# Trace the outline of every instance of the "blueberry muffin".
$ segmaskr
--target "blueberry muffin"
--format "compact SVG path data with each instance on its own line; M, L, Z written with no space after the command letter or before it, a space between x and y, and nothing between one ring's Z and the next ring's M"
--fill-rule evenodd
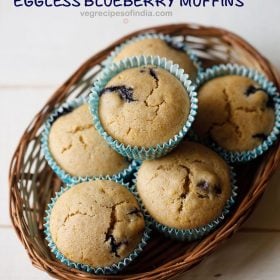
M231 185L230 170L226 162L213 151L200 144L191 142L184 141L174 150L166 156L155 160L144 161L138 172L136 182L136 187L139 195L144 205L148 212L155 221L168 227L181 230L198 228L206 225L221 215L227 201L231 195Z
M74 262L88 265L95 268L109 266L118 262L128 256L137 246L141 241L145 225L144 219L137 202L133 195L124 187L116 182L105 180L90 181L92 182L81 183L72 187L61 195L53 206L50 217L50 233L53 241L60 252L68 259Z
M128 167L129 163L126 159L113 150L104 140L95 129L92 118L90 113L88 104L84 104L67 114L61 116L53 123L50 130L48 142L51 155L60 167L72 176L103 176L116 174Z
M190 101L186 90L180 81L166 70L152 66L143 66L134 68L126 69L113 77L100 93L99 107L98 112L100 121L105 131L113 138L126 145L148 148L166 142L177 134L183 127L187 121L190 109Z
M114 61L115 62L119 61L127 57L137 56L141 55L148 56L156 56L165 57L169 60L173 61L174 64L178 64L186 73L190 75L190 80L195 81L198 72L196 67L185 51L181 49L176 48L172 43L169 44L165 41L158 38L145 38L147 39L138 40L123 47L117 55L115 56Z
M212 79L201 86L198 91L199 103L198 115L194 124L194 128L197 134L204 138L210 138L218 145L226 150L234 152L239 152L251 150L260 145L268 136L272 131L275 121L275 114L273 102L267 93L255 82L249 78L235 75L229 75Z

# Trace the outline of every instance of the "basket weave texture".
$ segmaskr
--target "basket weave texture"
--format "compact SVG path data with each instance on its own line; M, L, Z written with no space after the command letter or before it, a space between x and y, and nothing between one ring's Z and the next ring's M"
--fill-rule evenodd
M88 60L55 92L42 109L35 117L24 133L11 161L9 177L10 185L10 213L13 224L19 238L23 244L34 266L47 272L55 278L76 280L91 279L167 279L183 273L197 264L207 255L211 253L223 242L234 234L250 214L263 193L271 176L279 164L280 158L280 146L278 141L264 156L250 163L236 165L237 181L240 191L237 205L233 212L223 225L201 241L190 243L183 243L170 240L157 233L153 233L152 240L144 250L143 254L131 265L126 268L121 274L113 276L98 276L89 274L69 268L58 261L49 250L43 234L43 219L46 206L50 199L62 184L48 166L40 150L40 135L43 123L55 106L79 96L88 94L94 78L101 70L101 63L114 48L132 36L145 32L157 32L177 36L195 50L205 67L220 63L238 63L257 70L264 74L280 88L280 78L277 72L267 60L249 44L238 36L223 29L208 27L192 24L175 24L156 27L140 30L120 39Z

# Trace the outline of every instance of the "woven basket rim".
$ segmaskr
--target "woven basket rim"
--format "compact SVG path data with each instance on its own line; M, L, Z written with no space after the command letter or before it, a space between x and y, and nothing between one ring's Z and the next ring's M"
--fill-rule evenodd
M275 69L266 58L259 53L254 47L239 36L231 32L221 28L215 27L209 27L201 25L180 23L180 24L161 25L140 30L131 33L117 40L103 50L94 55L79 67L62 86L58 88L43 108L34 118L23 134L12 158L9 171L10 203L10 216L17 235L25 247L34 266L46 271L51 275L63 279L67 279L65 271L75 273L75 279L144 279L165 279L182 273L201 261L207 255L214 251L220 243L238 230L242 223L246 220L261 197L265 190L269 179L277 167L280 161L280 147L279 142L266 154L261 165L258 169L257 174L251 188L229 220L202 241L194 248L188 256L180 256L151 271L147 272L126 275L106 276L89 275L88 277L84 276L81 272L63 266L52 260L43 261L33 249L33 245L28 242L27 238L24 234L24 230L27 225L22 221L21 216L22 208L20 195L17 186L18 172L22 163L25 151L30 139L32 139L45 120L44 116L52 111L53 107L49 104L56 104L63 101L63 92L65 92L85 74L87 70L100 63L105 56L117 45L131 37L141 33L154 31L158 32L182 35L183 30L188 35L196 35L213 37L213 36L222 38L225 42L238 48L245 49L249 54L254 55L256 60L262 71L280 88L280 77ZM170 31L165 32L166 28Z

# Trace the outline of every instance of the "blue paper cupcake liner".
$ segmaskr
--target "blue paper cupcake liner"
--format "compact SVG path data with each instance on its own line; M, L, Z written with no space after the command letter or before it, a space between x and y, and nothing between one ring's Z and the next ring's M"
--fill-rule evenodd
M158 222L154 219L150 215L144 205L137 191L137 175L140 165L134 173L133 185L131 188L133 192L137 194L140 200L141 207L144 209L146 215L150 218L152 226L167 237L175 240L182 241L186 241L191 242L202 238L207 235L220 225L222 224L226 217L230 212L231 209L235 203L238 193L238 188L236 184L236 174L232 166L229 166L230 170L231 186L232 189L230 198L227 201L220 216L215 219L211 222L204 226L196 228L190 229L178 229L166 226Z
M93 86L89 99L89 103L95 126L97 130L112 148L125 157L137 160L154 159L162 156L166 154L176 147L186 134L191 127L197 113L198 105L197 93L194 91L195 87L184 72L179 66L164 58L149 56L139 56L137 57L133 57L127 58L117 63L111 65L103 70L103 74L99 81ZM99 118L99 95L102 90L111 79L111 78L126 69L144 66L148 65L152 65L157 66L166 70L169 72L179 80L185 88L190 100L190 112L187 120L180 132L164 143L151 147L147 148L135 146L125 145L109 135L104 129Z
M95 178L101 177L103 176L73 176L68 173L60 167L53 157L49 149L49 135L51 127L55 120L61 116L66 114L72 111L83 104L89 101L85 98L78 98L71 101L63 104L55 110L50 116L45 123L44 130L41 135L41 148L43 152L44 156L52 170L56 173L59 178L66 184L76 184L82 181L89 181ZM125 179L129 177L134 171L138 164L137 162L131 161L127 168L118 173L109 176L116 179Z
M234 64L228 64L224 65L218 65L208 69L204 73L200 73L197 80L197 92L199 88L207 82L218 77L229 75L236 75L246 77L251 79L257 83L263 90L265 90L272 100L273 100L275 108L275 123L273 128L270 134L260 145L253 149L248 151L240 152L229 151L221 147L213 141L204 141L205 144L209 145L221 155L229 162L247 162L252 160L263 154L266 151L275 143L278 138L280 131L280 99L279 94L275 85L266 78L266 77L255 70L249 69L243 66L238 65Z
M203 71L202 63L201 62L195 54L193 50L185 43L177 40L169 35L165 35L160 33L144 33L137 36L133 37L114 49L110 54L107 59L105 59L102 63L102 65L106 67L113 63L114 58L127 46L133 43L146 39L160 39L164 41L169 45L181 51L184 51L193 63L197 69L198 74Z
M132 192L128 185L123 182L123 180L112 179L112 178L107 176L105 177L95 178L92 180L108 180L113 181L120 184L126 188L134 195L138 202L143 214L145 222L145 228L142 239L136 248L126 257L118 262L110 266L102 267L94 267L85 264L74 262L64 256L59 250L53 240L51 236L50 229L50 218L52 210L56 202L61 195L68 190L73 187L75 187L75 184L70 184L65 187L62 187L60 191L55 194L51 201L48 205L46 212L45 210L46 215L44 218L45 221L44 226L45 239L48 241L48 245L51 251L59 261L69 267L73 268L90 273L99 274L115 274L119 272L132 262L135 259L140 255L150 238L151 230L151 220L149 216L147 216L144 210L139 202L139 196L134 192Z

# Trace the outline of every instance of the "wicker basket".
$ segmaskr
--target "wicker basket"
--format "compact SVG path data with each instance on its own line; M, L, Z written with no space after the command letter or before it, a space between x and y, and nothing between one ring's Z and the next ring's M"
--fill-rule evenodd
M198 263L207 255L211 253L224 241L230 237L236 232L249 215L262 195L272 174L277 167L280 159L280 149L279 142L265 155L251 163L236 166L238 175L238 184L240 188L238 203L233 213L222 226L210 235L199 242L193 243L182 243L169 240L156 233L153 234L152 240L138 259L120 274L115 276L100 276L92 275L67 267L56 260L49 250L43 234L43 221L44 211L50 198L61 185L60 181L47 165L41 153L39 136L42 129L42 125L53 108L64 101L82 95L88 94L93 78L101 69L100 64L114 47L133 35L149 31L155 31L177 36L188 43L202 60L205 67L218 63L239 63L258 70L263 73L280 88L280 78L268 61L251 46L241 38L229 32L222 29L207 27L191 24L179 24L177 25L168 25L141 30L122 38L102 51L92 57L87 61L56 91L43 108L35 117L23 135L13 157L10 168L10 212L12 221L19 238L25 247L34 266L44 270L54 277L62 279L167 279L186 271Z

